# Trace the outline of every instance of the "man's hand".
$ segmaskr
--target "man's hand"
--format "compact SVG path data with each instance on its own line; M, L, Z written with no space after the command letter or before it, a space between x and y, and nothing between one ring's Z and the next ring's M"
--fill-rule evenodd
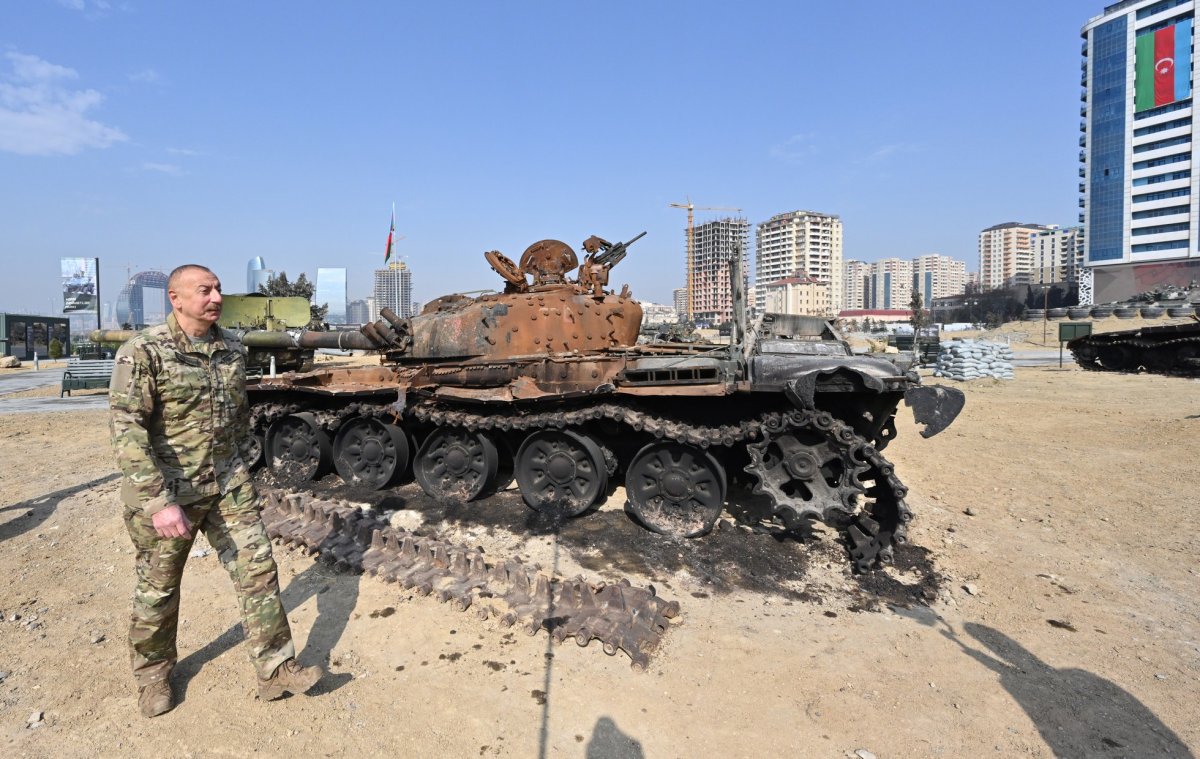
M160 537L169 539L190 537L192 524L180 506L173 504L152 515L153 526Z

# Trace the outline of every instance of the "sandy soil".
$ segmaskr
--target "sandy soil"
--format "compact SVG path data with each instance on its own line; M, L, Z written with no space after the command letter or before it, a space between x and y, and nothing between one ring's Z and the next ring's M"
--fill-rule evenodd
M700 540L673 542L635 529L620 509L620 491L603 510L552 533L528 529L528 513L514 492L443 514L407 484L382 502L404 526L483 545L490 555L511 555L589 577L629 577L681 602L682 612L644 674L631 669L627 658L508 630L367 578L337 574L297 554L276 550L302 661L327 662L332 673L312 695L268 704L256 702L230 585L213 554L192 558L185 581L176 690L183 700L172 713L151 721L138 716L124 637L134 558L115 503L117 486L104 413L13 415L0 420L0 640L0 742L9 756L307 755L378 754L469 756L853 756L860 748L877 756L1190 756L1200 741L1195 704L1200 695L1195 440L1200 429L1200 380L1105 374L1054 368L1017 369L1017 380L971 382L964 415L944 434L925 441L902 411L898 438L885 452L908 485L917 521L895 569L854 578L829 542L805 546L727 526Z

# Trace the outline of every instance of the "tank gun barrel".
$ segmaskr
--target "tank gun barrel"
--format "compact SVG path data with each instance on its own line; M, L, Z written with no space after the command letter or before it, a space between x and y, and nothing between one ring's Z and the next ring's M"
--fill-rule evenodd
M355 331L336 331L326 332L305 330L297 338L286 332L248 331L241 336L242 343L249 348L280 349L295 348L310 349L373 350L379 349L363 333Z
M132 330L94 330L89 333L89 339L94 343L123 343L131 339L137 332Z

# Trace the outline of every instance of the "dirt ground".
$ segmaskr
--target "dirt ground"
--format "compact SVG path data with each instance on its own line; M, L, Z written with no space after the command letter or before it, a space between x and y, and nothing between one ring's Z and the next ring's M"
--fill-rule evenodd
M443 514L409 484L381 501L399 524L575 574L652 584L683 608L646 672L632 671L627 657L525 635L369 578L339 574L298 554L277 548L284 594L303 663L324 662L332 672L311 696L256 702L230 584L213 554L192 557L185 577L175 711L151 721L138 716L125 639L134 557L117 510L117 483L104 412L4 416L0 427L0 745L7 756L318 755L668 757L699 756L905 757L966 755L1095 757L1190 757L1200 743L1200 620L1195 442L1200 431L1200 380L1084 372L1068 367L1018 368L1015 380L966 383L967 408L950 430L925 441L902 409L898 437L885 453L908 486L916 521L894 569L855 578L830 540L804 546L725 525L704 539L674 542L634 528L622 510L620 490L600 512L569 523L558 533L529 529L529 513L513 491Z

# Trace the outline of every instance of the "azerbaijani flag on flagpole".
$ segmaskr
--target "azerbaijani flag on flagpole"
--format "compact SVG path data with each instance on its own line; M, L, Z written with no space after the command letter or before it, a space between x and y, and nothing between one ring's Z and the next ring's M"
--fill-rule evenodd
M1190 96L1192 61L1191 51L1192 33L1192 19L1187 19L1171 26L1137 36L1136 41L1135 88L1135 111L1141 111L1166 105Z
M394 203L393 203L391 220L391 224L387 240L384 263L387 264L393 252L395 225L395 214Z

